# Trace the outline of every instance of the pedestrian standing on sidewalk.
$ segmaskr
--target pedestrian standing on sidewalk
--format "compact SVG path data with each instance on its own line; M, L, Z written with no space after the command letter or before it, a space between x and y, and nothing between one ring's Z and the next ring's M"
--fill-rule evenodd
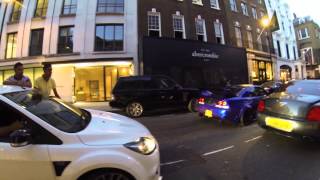
M8 80L5 80L3 84L6 85L13 85L18 86L31 88L32 86L32 84L29 78L29 77L23 75L24 69L23 64L19 62L14 65L14 70L15 74L7 79Z
M44 74L40 77L36 79L34 87L34 88L43 96L41 97L46 99L50 97L51 91L53 91L55 96L55 97L60 98L60 97L57 91L56 86L55 80L51 77L52 73L52 68L51 64L45 64L43 68Z

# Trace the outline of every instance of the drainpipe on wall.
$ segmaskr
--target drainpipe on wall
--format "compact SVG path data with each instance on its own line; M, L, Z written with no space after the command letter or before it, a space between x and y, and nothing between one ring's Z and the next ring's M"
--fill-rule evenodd
M7 8L8 4L6 3L4 3L4 9L5 7L2 20L1 24L0 35L0 43L2 38L2 33L5 19L6 15Z

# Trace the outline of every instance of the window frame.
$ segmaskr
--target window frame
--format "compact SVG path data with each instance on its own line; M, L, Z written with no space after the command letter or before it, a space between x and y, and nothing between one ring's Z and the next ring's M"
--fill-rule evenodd
M119 52L124 51L125 39L125 33L124 24L96 24L95 29L95 36L94 51L97 52L115 52L115 51ZM103 42L103 46L101 50L98 49L97 44L97 29L99 26L103 26L104 28L104 41L105 39L106 31L106 27L111 26L109 27L113 27L113 38L111 42L113 44L112 46L113 48L109 50L107 49L106 48L106 42L108 41ZM121 49L117 49L115 43L116 45L116 27L122 27L122 45Z
M158 37L161 37L162 36L161 29L161 13L159 12L155 12L149 11L147 17L147 22L148 32L148 36L150 36L150 32L153 31L158 31L159 35ZM157 20L158 24L156 25L151 25L150 22L152 22L150 18L151 17L153 16L158 18L158 22ZM158 29L154 28L150 28L150 27L154 26L156 26L154 27L158 26ZM154 22L156 22L155 20Z
M60 54L73 53L74 36L74 26L60 26L59 29L58 40L58 44L57 53ZM61 34L62 30L65 30L63 29L68 29L67 36L64 36L64 43L61 43L60 41L61 39L59 38L62 38ZM68 45L72 46L71 47L69 51L65 49L68 49L66 48L61 49L62 45L65 47ZM71 36L72 40L72 44L70 45L68 42L68 40ZM70 36L70 30L72 30L72 34Z
M210 7L214 9L220 10L219 0L210 0Z
M7 36L6 46L5 55L5 59L12 59L17 58L17 54L13 54L14 51L13 50L14 48L17 49L17 34L19 33L15 32L11 32L13 33L8 33ZM8 43L10 35L13 35L13 41L11 47L11 55L12 56L8 57L8 48L9 44ZM14 43L15 41L15 45Z
M48 6L49 0L37 0L36 5L36 7L34 13L34 18L45 18L47 14L48 8ZM41 12L38 16L37 13L40 11ZM38 3L42 1L43 2L42 4ZM41 5L41 7L38 6Z
M246 16L249 16L247 4L246 3L242 1L240 4L242 10L242 14Z
M237 5L237 4L236 0L229 0L231 11L238 12Z
M114 3L108 2L111 0L97 0L97 4L96 11L97 14L124 14L125 10L125 1L123 0L115 0L116 2ZM121 8L121 11L119 12L116 10L119 8ZM99 11L100 9L101 8L105 9L103 11ZM110 11L107 10L111 8L113 9ZM119 1L121 1L122 2L117 2Z
M221 38L221 43L218 44L225 44L225 39L224 35L223 24L220 22L215 21L214 24L214 28L216 40L217 44L218 42L217 38ZM215 30L219 29L219 32L221 36L218 36L217 31Z
M70 0L70 4L66 4L67 0L64 0L63 3L61 11L61 15L75 15L77 12L78 0ZM69 13L65 13L65 9L69 10L67 12ZM73 8L75 11L76 12L72 12ZM72 3L75 2L74 4Z
M182 38L182 39L186 39L185 26L184 16L182 15L177 15L175 14L171 17L173 17L173 27L174 35L175 37L175 32L181 32L183 33ZM182 29L176 29L176 26L175 19L181 20L181 25ZM176 36L175 38L177 38Z
M23 0L16 0L13 4L12 11L11 13L9 22L14 23L18 23L20 21L22 9Z
M243 47L243 40L242 36L241 27L239 26L234 26L235 32L236 41L236 45L239 47Z
M206 42L207 42L207 35L206 30L205 19L200 18L196 18L195 20L195 24L196 32L197 40L201 40L197 37L202 36L203 36L203 40L201 41ZM199 32L200 28L198 27L202 27L201 28L203 32ZM197 23L202 22L200 23L203 25L199 26L197 25L201 25Z
M29 56L39 56L43 55L43 49L44 33L44 29L42 28L38 29L32 29L30 34L29 49ZM39 51L31 51L36 48L32 48L36 46L35 45L32 45L33 33L36 32L41 32L42 30L42 36L37 36L39 37L43 38L42 39L41 43L37 46L35 47L41 47L41 48L41 54L36 53ZM40 50L40 49L36 49L39 50Z

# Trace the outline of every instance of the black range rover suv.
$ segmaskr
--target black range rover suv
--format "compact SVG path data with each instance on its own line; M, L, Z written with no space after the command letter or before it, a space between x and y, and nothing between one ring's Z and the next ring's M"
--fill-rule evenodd
M114 108L119 108L124 109L127 114L132 117L140 117L146 111L162 109L185 108L189 108L189 110L193 110L194 104L199 96L199 89L184 88L177 83L173 80L166 76L137 76L123 77L119 79L113 90L113 95L112 100L109 105Z

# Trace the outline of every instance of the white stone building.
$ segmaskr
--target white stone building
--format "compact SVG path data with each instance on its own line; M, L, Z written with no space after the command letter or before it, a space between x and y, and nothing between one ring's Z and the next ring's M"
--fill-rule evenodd
M42 63L53 63L53 77L57 83L57 88L62 98L68 101L105 101L111 99L111 91L116 82L119 77L129 75L138 74L137 56L138 56L137 0L117 0L113 1L107 0L18 0L18 2L12 3L6 3L3 1L0 6L0 30L1 34L0 51L0 84L7 78L13 74L12 66L17 62L23 63L25 67L25 74L29 76L33 81L42 74Z
M267 9L268 10L268 14L271 20L272 15L276 12L280 30L273 32L273 42L275 50L277 56L276 67L276 80L304 79L307 76L306 71L306 66L303 60L298 56L298 52L296 39L295 32L293 24L293 18L294 20L293 14L290 10L289 5L283 1L285 0L265 0Z

